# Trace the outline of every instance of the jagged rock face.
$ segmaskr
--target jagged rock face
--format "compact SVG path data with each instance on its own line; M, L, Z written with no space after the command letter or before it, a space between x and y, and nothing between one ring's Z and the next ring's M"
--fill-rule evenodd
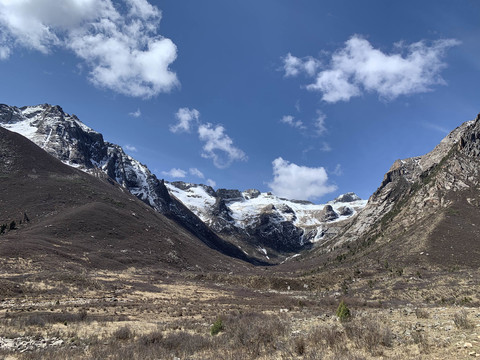
M341 195L332 201L335 203L344 202L342 203L348 202L352 202L357 201L362 199L354 193L353 192L349 192Z
M307 244L316 243L320 244L336 234L345 224L354 215L365 205L365 201L361 200L353 193L327 205L316 205L310 202L283 199L275 196L270 193L261 193L257 190L251 189L244 191L222 189L212 192L203 185L198 185L180 182L167 183L168 188L172 195L178 198L203 220L208 225L218 233L229 238L241 239L243 243L260 246L257 250L267 256L272 256L268 251L283 253L289 253L299 251Z
M105 142L102 135L81 123L76 116L67 114L58 106L53 106L45 104L33 107L26 107L18 108L0 104L0 124L6 128L24 135L49 153L67 164L93 174L99 174L95 169L100 169L130 192L154 208L159 211L166 211L165 205L169 201L165 197L166 192L157 178L150 172L148 168L126 154L120 146Z
M480 242L472 237L476 232L476 223L480 221L480 213L478 209L480 194L479 190L480 182L480 116L476 120L466 122L454 130L446 137L428 154L408 159L395 161L377 190L370 198L367 206L354 220L342 235L332 240L330 247L337 246L347 241L377 239L385 243L395 244L400 249L397 253L404 257L408 254L429 254L431 260L447 264L453 261L468 262L469 254L480 250ZM473 229L468 232L464 231L467 226ZM480 264L477 256L476 265ZM461 261L458 256L463 256Z

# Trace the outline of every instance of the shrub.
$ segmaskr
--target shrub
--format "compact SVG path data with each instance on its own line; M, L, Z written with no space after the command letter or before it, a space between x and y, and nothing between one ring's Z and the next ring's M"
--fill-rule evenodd
M430 317L430 315L428 311L425 309L417 308L416 307L415 312L417 318L421 318L426 319Z
M342 300L337 309L336 314L336 315L341 322L347 321L350 320L351 316L351 313L349 309L346 305L343 300Z
M216 335L224 329L223 323L221 318L218 318L212 326L210 330L210 333L212 336Z
M390 329L373 320L359 319L345 326L346 336L359 348L363 348L373 354L375 353L380 345L386 347L391 347L393 342L393 334Z
M133 333L128 326L125 326L118 329L113 333L113 337L118 340L127 340L133 338L134 334Z
M305 340L303 337L299 337L295 339L294 342L295 351L297 355L303 355L305 354L306 346Z
M474 324L468 319L468 315L466 311L465 310L461 310L461 311L455 314L453 319L456 326L460 329L470 329L474 327Z
M12 221L9 226L9 230L14 230L16 229L16 225L15 221Z

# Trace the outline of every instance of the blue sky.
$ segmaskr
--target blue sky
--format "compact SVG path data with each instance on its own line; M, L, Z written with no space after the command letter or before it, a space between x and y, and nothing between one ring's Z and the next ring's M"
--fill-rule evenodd
M68 113L77 115L84 123L104 134L106 140L123 145L129 154L146 164L161 178L211 184L218 188L258 189L284 196L325 202L342 193L353 191L367 199L379 185L384 174L396 159L420 155L429 151L451 130L480 113L479 81L480 67L480 2L472 0L444 1L410 1L226 0L172 0L168 1L140 0L64 0L60 9L55 0L0 0L0 102L19 106L43 103L58 104Z

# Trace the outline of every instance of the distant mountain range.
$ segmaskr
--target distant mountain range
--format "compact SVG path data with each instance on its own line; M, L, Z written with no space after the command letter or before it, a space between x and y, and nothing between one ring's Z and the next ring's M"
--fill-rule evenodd
M210 248L228 256L256 264L279 264L294 258L315 264L321 259L331 259L330 254L336 254L337 261L377 262L387 260L421 265L425 263L451 266L456 264L480 266L480 118L466 122L452 132L427 155L395 161L375 193L366 201L349 192L326 204L318 205L309 202L280 198L270 193L262 193L253 189L243 191L222 189L216 190L206 185L181 182L167 182L157 179L146 166L126 154L120 146L104 141L103 136L82 123L75 115L68 115L60 107L46 104L19 108L0 104L0 125L6 129L19 133L64 163L99 178L102 182L133 195L158 213L176 224L178 232L195 238Z
M0 104L0 125L7 129L21 134L64 163L94 175L101 172L160 213L173 213L180 219L189 218L192 223L192 230L197 232L198 222L189 212L184 212L177 199L204 222L212 231L231 242L249 256L275 262L285 259L313 243L320 243L334 236L345 223L367 203L353 193L344 195L330 204L316 205L309 202L282 199L270 194L263 194L256 190L243 191L222 189L216 190L206 185L177 182L168 183L158 180L147 167L125 153L121 146L104 141L103 136L81 122L76 116L65 113L61 107L45 104L19 108Z

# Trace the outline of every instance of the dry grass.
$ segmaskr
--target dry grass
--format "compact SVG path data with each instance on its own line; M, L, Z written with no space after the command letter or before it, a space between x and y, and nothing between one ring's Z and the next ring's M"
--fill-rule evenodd
M7 282L16 280L25 292L18 294L12 291L0 304L0 358L10 356L21 359L169 359L176 357L183 359L279 359L375 359L380 357L394 359L461 358L471 352L480 353L479 340L475 332L480 322L476 308L470 303L459 306L455 302L424 305L420 300L408 305L398 300L407 295L403 289L395 299L391 289L383 289L390 299L368 286L371 276L349 282L350 296L344 298L353 315L349 322L339 323L334 314L342 298L335 295L346 277L339 277L338 286L315 284L312 278L297 279L298 290L263 289L267 281L258 288L256 279L253 287L244 287L250 280L218 274L209 281L189 275L183 277L130 270L121 272L97 272L90 274L55 276L43 280L49 291L41 291L45 286L25 286L25 282L40 279L43 275L8 278ZM19 348L23 353L2 347L2 340L6 338L17 341L39 341L31 348ZM474 299L473 290L478 289L470 282L470 290L458 289L457 299L468 295ZM210 333L212 325L219 317L224 329L214 337ZM53 338L64 341L58 346L37 347L42 342ZM411 298L416 298L420 283L416 279L408 290ZM280 287L282 281L270 279L275 288ZM466 349L461 346L468 341L474 347ZM433 287L426 283L428 292ZM449 283L442 279L441 284Z

